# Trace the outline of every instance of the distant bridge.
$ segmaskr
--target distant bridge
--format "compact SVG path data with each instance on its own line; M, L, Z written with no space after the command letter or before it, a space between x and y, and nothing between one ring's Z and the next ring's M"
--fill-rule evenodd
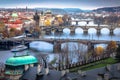
M97 30L97 34L100 34L102 29L105 28L107 28L110 32L111 36L112 35L114 34L114 30L117 28L120 28L120 27L112 26L104 25L100 25L102 26L52 26L48 27L42 26L41 29L42 27L42 31L43 31L47 34L51 34L52 31L55 31L57 33L63 33L63 29L67 28L70 29L70 33L73 34L75 34L75 30L78 28L81 28L83 30L84 34L88 34L88 30L91 28L93 28Z

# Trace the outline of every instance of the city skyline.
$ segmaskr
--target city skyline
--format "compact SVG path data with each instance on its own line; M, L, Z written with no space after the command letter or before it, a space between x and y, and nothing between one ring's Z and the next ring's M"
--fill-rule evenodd
M112 7L116 6L115 7L120 5L120 0L89 0L91 1L87 0L58 0L60 1L54 0L0 0L0 8L17 8L15 7L20 8L25 8L27 6L29 8L79 8L85 10L91 10L104 7Z

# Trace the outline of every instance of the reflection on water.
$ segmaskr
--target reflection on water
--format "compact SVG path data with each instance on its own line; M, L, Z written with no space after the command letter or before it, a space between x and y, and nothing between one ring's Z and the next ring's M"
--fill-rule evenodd
M40 51L43 52L41 51L48 52L53 52L53 45L49 43L42 41L35 41L30 43L30 48L34 49L35 50Z

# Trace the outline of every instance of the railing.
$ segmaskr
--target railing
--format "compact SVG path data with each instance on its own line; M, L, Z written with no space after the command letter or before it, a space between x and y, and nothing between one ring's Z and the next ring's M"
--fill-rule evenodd
M74 68L79 67L82 69L83 68L95 65L100 64L98 63L93 64L90 63L98 62L105 59L109 58L110 56L111 55L107 54L103 56L99 56L95 57L91 60L84 60L76 63L70 64L59 66L54 69L59 70L60 70L60 71ZM84 67L80 67L80 66L87 65L87 64L92 64L90 65Z

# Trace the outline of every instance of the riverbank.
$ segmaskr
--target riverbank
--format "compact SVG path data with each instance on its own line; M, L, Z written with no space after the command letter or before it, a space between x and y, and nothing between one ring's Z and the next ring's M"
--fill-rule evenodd
M104 67L108 65L110 65L118 63L119 61L115 59L110 57L111 58L107 58L99 61L95 61L95 62L84 65L74 68L70 69L70 72L77 72L79 70L85 71L94 69Z

